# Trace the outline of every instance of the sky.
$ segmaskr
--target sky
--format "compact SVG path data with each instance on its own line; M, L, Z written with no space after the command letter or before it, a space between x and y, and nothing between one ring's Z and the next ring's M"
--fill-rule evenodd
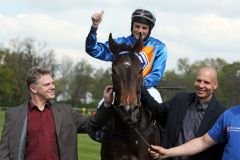
M96 12L104 11L103 19L97 31L98 41L105 42L108 38L109 33L113 33L113 37L126 36L130 35L131 14L135 9L140 8L146 9L152 11L156 16L156 23L151 35L166 44L168 56L166 69L172 69L176 68L178 58L189 58L190 63L208 58L221 58L230 63L240 60L240 4L240 0L158 0L65 0L0 0L0 46L7 46L11 39L31 37L39 41L46 42L49 48L54 49L57 60L61 61L68 57L75 62L84 59L94 67L98 69L103 68L105 69L110 67L111 63L98 60L88 55L85 51L85 40L91 26L91 16Z

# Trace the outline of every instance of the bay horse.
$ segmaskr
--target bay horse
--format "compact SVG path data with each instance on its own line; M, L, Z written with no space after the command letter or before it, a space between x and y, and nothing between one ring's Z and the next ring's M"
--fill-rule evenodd
M138 57L138 53L142 50L143 42L141 35L138 41L134 46L130 46L125 44L117 44L113 39L111 33L109 36L109 46L110 50L113 54L112 71L112 77L113 89L115 94L114 107L114 112L111 119L109 121L105 131L102 138L101 155L101 160L153 160L148 151L150 144L160 145L160 136L159 131L152 126L154 125L152 119L151 114L148 109L141 105L141 87L143 82L143 78L141 62Z

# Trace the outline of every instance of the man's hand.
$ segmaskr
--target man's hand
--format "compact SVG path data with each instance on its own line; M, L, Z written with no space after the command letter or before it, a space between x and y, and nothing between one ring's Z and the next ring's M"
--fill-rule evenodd
M92 27L97 28L98 28L98 27L101 22L103 18L104 11L102 10L100 14L99 12L94 14L93 14L91 18L92 20Z
M109 86L106 86L103 92L104 104L104 106L108 108L109 106L110 108L113 101L113 86L111 85L107 85Z
M153 158L159 158L157 157L163 158L167 158L168 157L167 154L168 156L167 149L164 148L159 146L151 145L151 148L148 149L149 152Z

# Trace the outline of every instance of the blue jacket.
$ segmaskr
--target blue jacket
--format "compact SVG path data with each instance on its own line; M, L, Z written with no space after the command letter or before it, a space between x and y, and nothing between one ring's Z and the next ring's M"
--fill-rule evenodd
M144 80L143 84L145 88L148 88L157 86L162 78L165 69L167 57L167 52L165 44L155 38L149 37L144 41L144 46L142 50L139 54L139 57L142 63ZM92 27L86 39L86 52L91 56L101 60L108 61L112 61L113 57L113 55L110 51L109 49L109 45L108 41L104 43L97 42L97 29ZM131 45L135 44L136 40L131 34L130 36L126 37L120 37L115 39L116 44L117 43L125 43L129 45Z

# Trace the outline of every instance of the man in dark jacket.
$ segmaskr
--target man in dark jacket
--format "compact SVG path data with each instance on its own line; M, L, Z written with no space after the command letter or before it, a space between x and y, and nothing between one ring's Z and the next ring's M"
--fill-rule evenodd
M225 108L218 101L213 94L214 90L218 88L217 74L216 70L212 67L203 67L198 70L194 84L196 91L195 93L179 93L172 99L160 104L155 101L149 94L146 90L142 90L142 101L143 105L148 107L152 113L154 118L163 126L165 130L162 137L161 142L161 146L168 148L174 147L182 144L189 141L195 137L199 137L205 134L213 125L219 116L224 112ZM175 157L171 159L178 160L220 160L224 149L224 144L219 144L209 149L194 156L190 157Z

